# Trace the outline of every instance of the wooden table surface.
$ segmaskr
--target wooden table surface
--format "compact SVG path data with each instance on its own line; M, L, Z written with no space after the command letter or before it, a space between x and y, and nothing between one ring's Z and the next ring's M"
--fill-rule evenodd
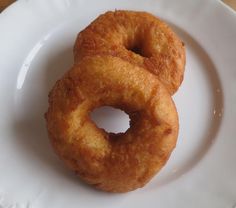
M236 0L223 0L223 2L227 4L235 10L236 10Z
M0 12L4 9L9 5L15 1L16 0L0 0ZM236 0L223 0L223 2L224 2L230 6L234 9L236 10Z

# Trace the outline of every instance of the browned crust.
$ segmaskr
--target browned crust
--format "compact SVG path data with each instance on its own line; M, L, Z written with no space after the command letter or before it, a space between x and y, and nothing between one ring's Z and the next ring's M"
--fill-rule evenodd
M51 142L56 152L69 168L75 171L84 180L100 189L111 192L127 192L142 187L164 166L176 144L178 132L178 118L175 106L168 92L153 74L144 69L116 57L106 56L96 56L92 57L85 57L56 83L49 96L49 108L46 114L47 126ZM108 134L103 129L99 129L90 119L89 112L95 108L103 105L107 105L120 108L129 114L131 121L129 130L122 134Z
M156 17L146 12L124 11L117 11L113 12L109 11L102 15L92 22L89 26L79 33L74 48L75 62L79 62L83 56L100 54L101 55L110 55L119 57L133 64L143 67L156 75L159 79L166 87L171 94L175 93L179 87L183 79L185 63L185 48L183 43L173 31L162 21ZM142 55L135 53L127 49L131 49L133 48L138 48Z

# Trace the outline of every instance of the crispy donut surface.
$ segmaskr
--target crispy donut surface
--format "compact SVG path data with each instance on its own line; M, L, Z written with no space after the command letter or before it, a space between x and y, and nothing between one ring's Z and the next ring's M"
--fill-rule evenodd
M56 152L69 168L75 171L84 180L102 190L112 192L127 192L142 187L164 166L176 144L178 132L178 118L175 106L169 93L155 75L140 67L134 65L117 57L96 55L92 57L87 56L64 75L62 79L58 80L49 95L49 108L46 114L47 126L51 142ZM89 115L92 110L101 106L112 106L123 110L130 116L130 127L126 132L117 134L108 133L104 130L97 127L95 123L91 120Z
M145 68L157 76L159 79L166 87L171 94L175 93L179 87L183 79L185 63L185 48L183 43L171 29L171 28L158 18L146 12L124 11L117 11L113 12L109 11L95 19L89 26L79 33L74 48L74 52L75 62L79 62L86 55L107 54L119 57L132 63Z

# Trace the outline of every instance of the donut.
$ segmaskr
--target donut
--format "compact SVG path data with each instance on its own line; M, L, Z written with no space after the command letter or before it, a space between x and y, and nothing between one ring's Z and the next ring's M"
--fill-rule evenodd
M133 64L120 58L107 55L96 55L94 56L86 56L77 64L72 67L61 79L57 81L49 95L49 107L46 115L47 127L51 143L55 151L70 169L76 172L80 178L99 189L110 192L128 192L144 186L164 165L167 161L176 144L178 133L178 117L175 106L169 93L157 77L143 68ZM126 132L116 134L107 132L103 129L99 128L90 118L90 113L96 108L102 106L111 106L122 110L128 114L130 118L130 127Z
M101 55L110 55L119 57L133 64L137 65L146 69L157 76L161 82L165 85L171 95L177 91L183 79L185 63L185 49L184 44L171 29L168 25L156 17L146 12L124 11L109 11L102 15L101 15L82 31L78 35L74 48L74 56L75 62L79 62L84 56L100 54Z

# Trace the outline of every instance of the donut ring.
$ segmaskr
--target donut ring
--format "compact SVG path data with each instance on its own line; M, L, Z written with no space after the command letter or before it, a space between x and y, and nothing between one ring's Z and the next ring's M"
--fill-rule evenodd
M182 82L183 78L185 63L185 49L184 44L170 28L163 22L161 20L150 14L145 12L123 11L117 11L113 12L109 11L102 15L101 15L86 28L79 33L74 48L74 52L75 62L79 62L83 57L88 55L105 54L119 57L133 64L143 67L156 75L159 79L166 87L171 94L174 94L177 90Z
M46 114L47 126L51 142L56 152L69 168L73 170L84 180L102 190L112 192L127 192L142 187L164 166L176 144L178 132L178 118L175 106L168 92L158 80L157 77L140 67L136 66L117 57L97 55L93 57L85 57L81 61L65 74L63 78L56 83L49 96L49 108ZM111 106L124 110L130 117L130 128L124 133L115 134L106 132L102 129L98 128L94 122L90 119L89 114L93 109L101 106Z

